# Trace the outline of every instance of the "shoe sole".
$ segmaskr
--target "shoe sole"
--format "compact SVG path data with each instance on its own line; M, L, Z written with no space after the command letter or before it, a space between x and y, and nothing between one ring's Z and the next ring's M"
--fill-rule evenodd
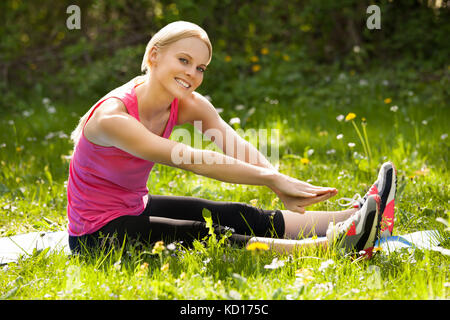
M394 212L396 190L397 180L397 171L395 167L392 162L388 163L392 166L387 171L385 175L386 179L386 183L380 195L381 199L380 211L381 213L381 232L382 236L391 236L393 231L395 211ZM386 191L389 190L389 192Z
M365 251L373 248L380 228L381 217L379 213L380 211L381 200L379 196L375 196L376 210L370 212L366 222L365 231L366 231L357 244L357 248L361 248L359 250L363 250ZM371 232L366 236L368 230ZM371 221L371 222L368 226L367 223Z
M380 210L380 203L381 201L379 195L372 195L366 200L369 201L373 198L375 201L375 208L367 208L368 212L364 222L360 223L364 223L361 237L357 240L355 244L353 239L349 238L352 236L344 236L342 240L341 245L345 248L350 249L352 248L358 252L362 250L366 252L372 252L375 242L378 237L380 226L381 219ZM350 229L354 230L353 225ZM366 204L370 206L370 203Z
M372 227L364 248L359 251L364 251L360 254L364 257L368 259L371 259L373 255L373 251L374 247L376 241L379 237L380 232L382 215L380 214L380 210L381 200L379 196L375 198L377 206L377 207L373 223L372 222Z

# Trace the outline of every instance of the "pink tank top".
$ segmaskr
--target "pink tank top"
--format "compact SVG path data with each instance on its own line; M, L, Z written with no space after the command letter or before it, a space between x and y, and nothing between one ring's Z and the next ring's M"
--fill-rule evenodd
M75 149L70 163L67 190L68 202L67 206L68 224L68 233L73 236L78 236L95 232L112 220L124 215L138 215L142 213L148 201L148 192L147 183L149 175L154 163L134 156L116 147L103 147L90 142L84 136L84 126L83 132ZM94 111L106 100L112 97L120 99L124 104L129 114L139 121L138 105L135 90L138 84L133 80L111 92L97 103L90 114L86 122L90 119ZM178 100L174 99L171 105L170 116L162 136L168 139L177 121L178 107Z

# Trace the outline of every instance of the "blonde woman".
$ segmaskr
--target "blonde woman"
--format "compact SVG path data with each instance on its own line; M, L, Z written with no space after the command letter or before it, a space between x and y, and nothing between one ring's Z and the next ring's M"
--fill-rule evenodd
M67 205L69 241L72 251L78 252L82 245L94 247L100 244L99 238L115 236L118 241L138 239L150 243L160 240L179 240L187 243L208 233L202 214L204 207L211 211L217 233L232 229L231 241L242 245L256 241L268 242L276 250L291 250L294 246L325 245L331 240L345 236L348 248L367 249L373 246L380 223L380 195L367 195L356 208L335 212L305 212L305 207L328 199L338 194L335 188L314 186L278 172L253 146L243 139L221 118L212 104L195 90L200 86L212 56L212 46L205 31L193 23L178 21L164 27L152 37L146 48L142 66L145 75L139 76L109 93L97 102L81 119L72 136L75 145L70 167L67 191L69 200ZM189 197L152 195L147 188L147 180L155 162L228 183L267 186L280 198L287 210L265 210L243 203L218 201ZM201 123L202 130L215 129L223 139L214 141L224 153L197 149L168 139L175 125ZM299 235L326 235L328 230L328 240L298 239ZM245 157L239 158L236 150L245 150ZM353 226L357 231L350 235L347 231ZM254 164L249 159L258 159ZM214 159L212 163L203 159ZM342 221L336 225L328 223Z

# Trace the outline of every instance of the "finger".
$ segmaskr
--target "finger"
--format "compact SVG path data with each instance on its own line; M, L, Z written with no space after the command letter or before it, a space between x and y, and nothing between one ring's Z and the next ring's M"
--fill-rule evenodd
M306 189L308 189L318 191L329 191L336 190L336 188L330 187L315 186L311 186Z
M298 191L300 192L295 196L307 198L317 197L317 194L313 193L306 192L302 191Z
M305 200L306 204L305 206L311 205L317 203L324 201L330 198L336 194L334 193L325 193L327 194L320 195L313 198L309 198Z
M337 192L337 190L336 189L332 189L326 188L328 189L320 189L310 190L306 190L306 192L311 193L316 195L314 196L319 196L327 194L332 194Z
M297 206L297 210L294 211L301 214L304 214L306 211L307 210L303 207Z

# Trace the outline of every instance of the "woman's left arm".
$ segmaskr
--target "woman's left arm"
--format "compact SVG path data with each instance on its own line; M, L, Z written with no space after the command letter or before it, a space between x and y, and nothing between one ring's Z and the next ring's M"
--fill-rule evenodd
M250 143L243 138L228 124L222 119L217 111L211 103L199 93L194 92L190 98L179 101L179 117L178 121L180 124L185 123L191 123L206 136L212 140L226 155L250 164L257 166L276 170L275 168L265 156Z
M236 131L222 119L217 111L211 103L205 97L198 93L194 92L190 97L179 102L179 115L178 124L189 123L193 125L205 135L209 137L226 155L253 165L278 171L263 154L256 149L253 145L238 135ZM301 212L304 212L304 208L313 204L324 201L337 194L337 190L334 188L311 186L317 189L317 196L313 197L294 197L285 193L274 187L272 189L284 204L286 208L294 208L301 207Z

